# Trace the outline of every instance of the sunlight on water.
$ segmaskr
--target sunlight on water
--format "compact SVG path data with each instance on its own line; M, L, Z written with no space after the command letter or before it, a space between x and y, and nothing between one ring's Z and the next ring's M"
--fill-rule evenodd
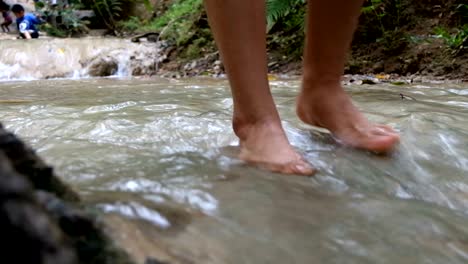
M381 85L347 87L357 105L373 121L389 124L402 133L402 143L391 156L376 156L337 145L328 134L301 124L295 116L294 103L300 82L293 80L274 81L272 87L290 142L320 171L315 178L287 177L270 173L247 166L237 159L237 140L231 129L232 100L226 81L205 79L175 80L156 79L150 80L88 79L0 83L0 117L6 127L28 141L46 161L54 165L59 174L81 192L87 204L104 212L129 248L135 248L131 238L146 242L145 246L138 249L148 255L164 251L175 264L190 260L197 263L468 263L468 87L451 84L401 86ZM401 100L400 93L414 98Z

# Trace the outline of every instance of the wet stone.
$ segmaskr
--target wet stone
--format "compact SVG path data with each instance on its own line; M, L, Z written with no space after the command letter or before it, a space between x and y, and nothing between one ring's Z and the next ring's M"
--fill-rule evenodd
M108 57L104 57L106 58L98 58L92 61L88 67L88 71L90 76L99 77L110 76L116 73L118 69L118 63L115 59Z

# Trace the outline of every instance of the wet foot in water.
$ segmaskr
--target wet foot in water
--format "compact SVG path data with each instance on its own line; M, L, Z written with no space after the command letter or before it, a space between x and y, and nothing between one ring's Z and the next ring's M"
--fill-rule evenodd
M246 125L241 122L236 122L234 126L235 131L240 140L240 159L259 166L270 171L288 174L307 175L314 175L315 169L302 158L289 143L281 124L279 121L268 121L250 125Z
M339 142L345 145L378 153L385 153L391 151L399 141L399 135L391 128L387 126L373 124L368 121L364 116L352 103L349 97L342 88L340 84L327 84L325 89L322 84L321 86L305 81L305 86L298 97L297 106L297 113L300 119L307 124L328 129Z

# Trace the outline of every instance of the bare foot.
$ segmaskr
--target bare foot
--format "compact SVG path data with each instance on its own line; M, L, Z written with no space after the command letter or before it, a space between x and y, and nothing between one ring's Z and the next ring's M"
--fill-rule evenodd
M316 172L293 148L289 143L279 121L269 121L253 125L243 125L238 122L234 126L236 134L240 140L240 158L248 163L252 163L268 170L286 174L312 175Z
M334 85L328 85L328 87L308 87L302 91L298 98L297 107L297 114L302 121L308 124L328 129L339 142L346 145L379 153L390 152L399 141L399 135L391 128L387 126L373 124L368 121L364 116L352 103L349 97L339 84Z

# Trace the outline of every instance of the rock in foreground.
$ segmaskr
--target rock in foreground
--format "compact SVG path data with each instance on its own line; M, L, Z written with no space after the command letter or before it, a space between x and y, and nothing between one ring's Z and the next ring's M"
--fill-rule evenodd
M121 250L115 247L103 231L103 227L96 217L86 212L80 207L78 195L54 175L52 168L48 166L29 148L15 136L7 132L0 124L0 231L2 235L0 239L4 246L0 255L1 263L73 264L85 263L90 264L112 264L133 263L129 256Z

